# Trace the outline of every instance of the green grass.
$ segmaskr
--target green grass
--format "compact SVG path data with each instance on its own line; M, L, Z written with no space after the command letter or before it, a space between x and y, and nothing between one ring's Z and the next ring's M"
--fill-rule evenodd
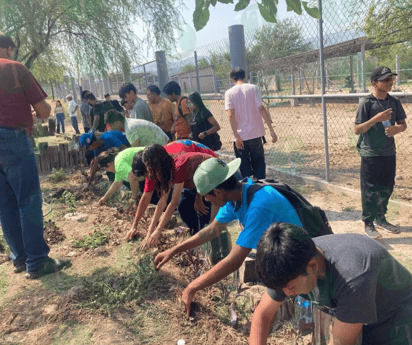
M7 277L6 276L6 267L7 266L4 265L0 266L0 305L1 305L5 296L5 294L8 288L9 282Z
M92 334L88 327L76 321L66 321L58 327L55 331L53 337L53 345L87 345L92 343Z
M280 138L276 144L276 149L272 149L269 151L267 156L268 164L275 166L282 171L289 172L294 170L297 171L305 165L307 160L308 154L304 145L301 139L296 137L289 136Z
M97 248L102 246L108 242L107 230L105 233L99 231L95 231L93 232L85 235L82 240L80 240L72 239L72 246L75 248L84 248L88 249L93 248Z
M356 209L355 208L354 206L349 206L344 208L343 207L343 211L348 212L350 212Z
M115 269L123 269L129 266L130 268L130 262L134 259L133 250L133 249L136 244L129 243L125 243L118 247L116 254L116 258L114 262L112 263L112 267Z

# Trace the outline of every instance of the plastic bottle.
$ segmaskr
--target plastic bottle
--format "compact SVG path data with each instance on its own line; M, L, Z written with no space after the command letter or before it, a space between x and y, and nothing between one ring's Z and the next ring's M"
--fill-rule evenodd
M386 128L392 126L391 121L389 120L385 121L383 121L382 124L384 128Z
M185 340L181 339L177 342L177 345L185 345Z

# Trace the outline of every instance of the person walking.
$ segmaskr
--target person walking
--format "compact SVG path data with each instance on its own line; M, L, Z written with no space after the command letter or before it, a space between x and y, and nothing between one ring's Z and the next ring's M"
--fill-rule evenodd
M54 112L56 120L57 125L57 129L56 133L59 134L60 132L60 126L62 131L63 135L65 132L65 126L64 121L65 119L64 108L60 101L61 100L57 100L55 106Z
M73 96L71 95L69 95L66 97L69 103L69 109L68 107L69 114L74 131L75 129L76 134L80 134L80 132L78 128L77 113L78 107L77 103L73 100Z
M54 260L49 257L49 248L44 239L43 232L42 195L40 185L37 164L29 136L33 128L33 118L31 110L33 106L35 116L40 119L46 119L50 116L51 107L46 101L47 95L28 69L22 64L15 61L17 50L16 45L10 37L0 33L0 189L0 221L4 236L11 251L10 257L13 263L15 273L26 271L26 279L36 279L45 275L57 272L71 263L67 260Z
M265 131L262 119L263 117L268 127L274 144L277 140L277 136L274 131L270 117L262 101L259 88L255 85L245 83L246 75L243 69L238 67L230 72L230 78L235 85L225 93L225 109L229 117L234 137L234 150L236 158L241 158L241 163L240 170L243 177L253 176L259 179L264 179L266 175L266 166L263 147Z

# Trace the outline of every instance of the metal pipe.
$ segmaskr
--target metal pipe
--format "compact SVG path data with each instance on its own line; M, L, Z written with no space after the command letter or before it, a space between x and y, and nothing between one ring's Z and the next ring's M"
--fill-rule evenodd
M195 64L196 70L196 74L197 88L197 92L201 92L200 86L199 73L199 69L197 55L197 51L194 51Z

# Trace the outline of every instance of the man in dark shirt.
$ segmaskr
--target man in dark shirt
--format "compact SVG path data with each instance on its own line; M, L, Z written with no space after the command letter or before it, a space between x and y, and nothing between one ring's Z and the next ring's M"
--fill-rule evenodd
M91 109L92 109L85 98L85 95L89 92L88 90L84 90L83 92L82 90L81 96L82 100L80 109L81 111L82 118L84 130L85 134L86 133L92 128L92 123L90 115Z
M112 109L123 112L123 108L120 105L118 101L101 102L97 100L93 93L89 92L85 94L85 98L88 103L92 108L90 115L92 119L93 123L92 125L92 129L99 132L105 132L106 128L105 117L106 112Z
M15 274L26 270L26 278L35 279L41 276L55 272L68 265L69 261L51 259L48 255L49 249L43 237L42 195L34 152L28 134L32 132L33 118L30 107L33 107L36 118L45 119L50 115L51 106L46 102L47 95L27 68L19 62L13 61L16 55L17 49L11 38L0 33L0 190L0 220L4 236L10 248Z
M256 261L256 270L268 290L254 312L250 335L250 344L266 344L271 319L287 296L298 295L312 302L320 309L335 317L332 330L333 344L354 345L362 331L362 345L391 345L412 344L412 276L409 271L393 258L387 250L376 241L359 234L340 234L321 236L313 239L300 227L287 223L275 223L265 232L258 243Z

